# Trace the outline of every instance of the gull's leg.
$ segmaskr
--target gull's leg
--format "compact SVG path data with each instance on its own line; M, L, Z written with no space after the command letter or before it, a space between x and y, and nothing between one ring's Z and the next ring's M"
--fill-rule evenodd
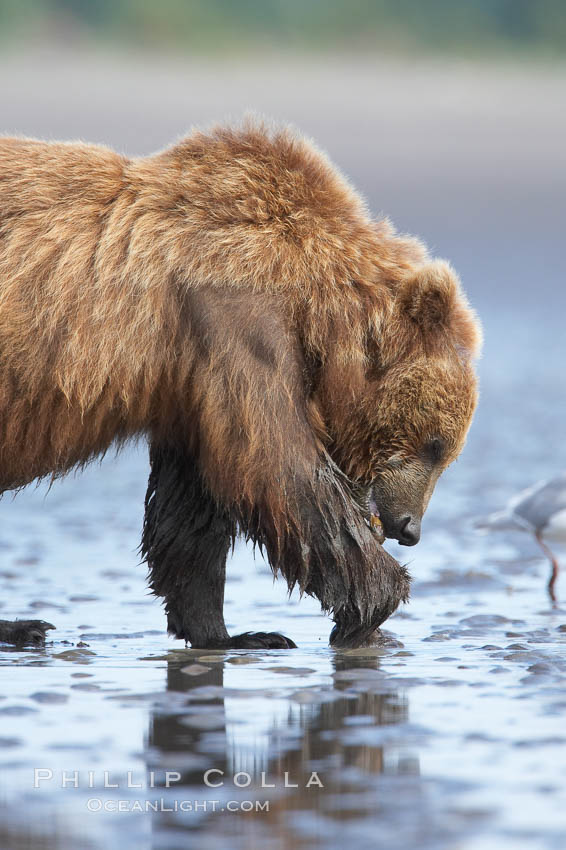
M536 531L535 536L541 548L550 561L552 566L552 570L547 587L549 595L553 603L556 603L555 585L559 571L559 565L556 557L543 540L540 531Z

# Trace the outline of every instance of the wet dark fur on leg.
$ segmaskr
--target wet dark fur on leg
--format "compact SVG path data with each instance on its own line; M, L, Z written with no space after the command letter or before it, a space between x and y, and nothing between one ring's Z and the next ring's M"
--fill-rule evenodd
M347 480L327 455L310 480L302 481L295 479L290 514L291 520L282 533L278 532L268 514L254 516L250 522L240 519L240 523L247 535L264 548L272 569L283 574L291 591L297 584L301 591L318 598L324 611L331 615L336 624L331 635L331 644L336 647L355 647L372 645L379 636L378 628L409 595L410 578L406 569L395 561L376 541L353 497Z
M226 558L236 532L235 523L214 501L203 485L198 471L188 456L170 446L152 446L150 453L151 471L146 498L146 509L142 541L142 552L149 566L151 588L156 595L164 597L169 633L200 648L291 648L295 643L278 633L245 633L231 637L225 627L223 612Z
M318 598L324 610L331 613L336 623L331 641L337 647L368 645L374 641L376 629L408 595L409 581L407 572L379 546L348 491L347 482L329 458L316 472L312 481L295 482L294 492L286 494L292 501L291 521L283 531L277 530L268 511L254 510L247 517L241 509L228 511L218 505L203 485L198 469L187 455L169 446L153 445L150 453L151 471L147 492L142 551L150 569L150 586L155 594L164 597L170 633L198 647L274 648L295 646L291 640L276 633L247 633L230 638L224 624L223 607L226 557L238 528L265 551L272 569L283 574L291 590L297 583L303 591Z

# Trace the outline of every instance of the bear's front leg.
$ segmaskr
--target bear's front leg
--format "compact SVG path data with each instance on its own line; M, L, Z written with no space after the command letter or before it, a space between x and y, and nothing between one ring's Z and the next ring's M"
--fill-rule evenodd
M20 620L12 621L0 620L0 643L6 643L18 646L33 645L38 646L44 644L46 639L46 632L55 628L55 626L43 620Z
M152 444L150 451L151 470L146 497L142 552L149 565L149 585L156 595L164 597L169 634L189 642L195 648L295 648L293 641L276 632L249 632L234 636L227 634L223 613L226 561L228 552L235 533L235 524L227 514L220 509L203 485L199 473L190 458L174 447Z
M409 595L410 579L408 571L383 549L352 494L350 483L327 455L307 478L298 474L290 476L285 488L287 510L286 523L274 524L275 511L265 505L251 520L246 530L265 550L274 572L283 574L291 591L297 584L302 591L319 599L324 611L331 614L336 623L329 640L334 648L356 648L373 646L383 641L379 627Z

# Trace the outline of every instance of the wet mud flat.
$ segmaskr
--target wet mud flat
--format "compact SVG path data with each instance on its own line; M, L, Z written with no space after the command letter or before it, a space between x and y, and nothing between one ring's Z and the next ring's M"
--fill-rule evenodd
M331 626L313 599L287 599L284 587L250 551L239 545L229 566L225 610L228 629L279 629L297 641L297 650L216 652L185 649L167 637L161 605L148 594L137 551L148 466L143 445L48 487L31 488L0 503L0 617L44 618L58 626L46 648L0 651L0 846L10 848L232 848L368 848L563 849L566 832L566 578L558 579L558 605L552 608L544 590L548 567L531 540L506 534L479 536L472 519L500 507L511 493L566 466L562 437L566 412L562 227L564 190L563 115L554 106L564 77L513 71L358 66L225 71L191 67L123 66L87 59L7 57L0 64L9 86L0 87L1 131L100 140L132 153L148 152L196 123L240 113L250 105L306 127L365 191L372 209L390 213L402 229L418 232L457 267L486 328L480 407L464 454L440 481L423 525L423 540L415 550L386 546L412 570L412 600L385 624L389 639L380 649L338 652L326 645Z

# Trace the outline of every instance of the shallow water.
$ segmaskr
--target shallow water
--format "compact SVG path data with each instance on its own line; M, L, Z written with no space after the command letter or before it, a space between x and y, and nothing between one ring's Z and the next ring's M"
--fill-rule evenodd
M484 187L492 202L485 203L477 186L480 158L459 188L467 193L457 228L449 212L455 186L443 183L428 216L421 196L411 194L411 180L393 185L384 174L384 198L374 185L371 206L408 209L406 225L419 230L460 268L486 327L481 404L464 455L441 480L424 523L422 543L412 551L387 544L391 552L410 565L414 580L411 602L386 623L389 642L383 649L336 652L326 645L331 625L311 598L287 600L285 588L243 545L237 548L229 568L225 612L229 630L278 629L294 638L300 647L292 651L193 651L168 638L160 603L148 594L137 552L148 463L143 445L47 488L30 489L0 504L1 617L44 618L58 626L44 650L0 651L0 846L14 848L236 848L342 848L347 841L359 848L564 848L566 829L566 578L557 587L564 606L551 607L544 588L549 568L532 540L507 534L482 536L473 529L473 518L500 507L512 492L566 466L562 437L566 406L563 370L564 263L555 241L555 214L564 196L560 152L545 184L540 173L541 151L530 137L523 151L514 192L504 194L506 175ZM22 99L0 99L8 128L64 136L78 113L69 106L32 128L20 117L41 101L21 68ZM336 136L361 184L371 180L370 163L336 130ZM127 107L123 116L112 115L110 138L130 144ZM111 74L103 94L114 107L128 102ZM96 98L88 103L92 124L111 120ZM521 193L534 199L529 219L514 201ZM161 110L171 116L181 99L176 89ZM516 91L508 82L498 90L505 119L505 93ZM321 117L323 142L335 138ZM426 169L416 161L411 164L416 180ZM443 172L458 169L448 155ZM226 105L215 89L210 101ZM51 68L54 89L62 80Z

